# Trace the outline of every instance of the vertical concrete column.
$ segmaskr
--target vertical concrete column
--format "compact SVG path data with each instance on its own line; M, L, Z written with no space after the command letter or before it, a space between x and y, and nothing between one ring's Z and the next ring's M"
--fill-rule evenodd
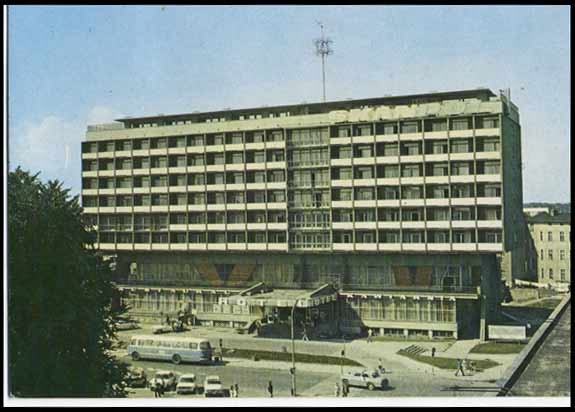
M409 333L408 329L403 329L403 333L406 338L408 337Z
M480 315L479 336L481 342L485 341L487 337L486 334L486 306L485 297L482 293L479 297L480 301Z
M431 340L433 337L433 330L428 330L428 336Z

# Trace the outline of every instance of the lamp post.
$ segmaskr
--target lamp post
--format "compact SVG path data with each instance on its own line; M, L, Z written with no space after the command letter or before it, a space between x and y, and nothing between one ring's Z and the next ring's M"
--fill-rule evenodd
M291 312L291 330L292 352L292 366L291 370L292 378L292 396L296 396L296 378L295 355L295 351L294 328L294 319L295 309L299 300L303 297L301 296L296 298L292 307Z

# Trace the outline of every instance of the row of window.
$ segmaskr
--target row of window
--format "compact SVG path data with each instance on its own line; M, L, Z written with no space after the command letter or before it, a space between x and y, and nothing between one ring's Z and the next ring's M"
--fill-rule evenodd
M385 222L444 221L468 221L477 219L479 221L501 221L501 207L476 207L464 207L440 208L399 208L359 209L336 209L330 212L290 212L289 219L290 227L328 227L331 221L336 223L369 222L381 221ZM102 214L98 215L92 214L85 215L86 223L93 226L99 225L99 230L158 230L168 230L168 224L214 224L263 223L286 223L286 212L279 210L268 211L250 210L248 211L232 211L220 212L216 211L161 214L130 214L112 215ZM561 250L559 259L563 260L565 251ZM552 250L548 255L552 259Z
M269 243L273 244L282 243L286 243L287 236L285 232L262 231L254 232L213 232L173 232L169 233L163 232L141 232L131 233L99 232L98 237L98 243L143 244L149 243L160 244L166 244L170 243L179 244L185 243L196 244L203 244L207 243L214 244L239 243Z
M162 156L164 155L148 156L126 157L111 159L113 158L93 159L89 159L83 160L83 171L112 170L131 170L155 168L180 167L211 165L238 164L243 164L281 162L285 161L285 152L281 149L269 149L265 151L230 152L224 153L189 154Z
M99 231L132 230L138 231L157 230L168 230L168 224L180 225L191 224L214 224L261 223L282 223L286 222L286 213L283 211L270 211L266 212L262 211L228 211L226 212L198 212L163 214L146 214L108 215L104 214L98 215L88 214L83 216L85 223L90 226L97 226Z
M339 137L362 136L377 134L417 133L422 131L431 132L453 130L486 129L499 128L499 119L495 117L477 117L427 119L404 121L400 121L341 125L321 128L296 129L290 130L288 139L295 145L311 141L321 141L328 137ZM251 143L269 141L280 141L284 140L283 130L258 130L256 131L217 133L162 137L96 142L86 142L82 144L84 153L106 152L193 146ZM142 128L158 126L191 124L191 121L178 120L180 121L163 120L155 123L142 123L137 126ZM134 127L134 123L126 122L128 128Z
M540 260L546 260L544 259L553 260L554 258L554 250L550 249L547 250L547 256L545 255L544 250L544 249L540 249L540 253L539 256ZM559 260L566 260L567 251L562 249L560 250L559 251Z
M500 142L498 137L482 137L476 139L475 148L473 138L442 140L435 140L423 142L408 141L399 143L395 142L379 142L375 144L364 143L349 145L330 145L331 159L360 158L378 157L395 156L409 156L426 154L427 155L437 154L458 153L489 152L499 152L500 148Z
M285 190L266 190L189 192L115 195L102 195L98 196L86 195L82 197L82 207L125 207L138 206L213 205L262 203L283 203L287 201L290 206L315 207L331 207L331 202L343 201L405 200L463 198L475 198L472 188L452 188L450 197L449 188L439 187L425 187L427 198L424 194L424 186L419 186L406 186L396 187L390 186L343 188L332 189L331 196L329 190L311 189L294 189L288 192L287 199ZM491 197L500 197L501 193L498 185L486 185L477 190L476 198Z
M565 236L566 232L560 230L559 235L559 240L560 242L569 241L569 238L570 232L567 232L567 236ZM553 232L548 230L546 239L550 242L553 241ZM540 241L544 241L544 231L540 231L539 234Z
M381 231L367 230L343 231L333 231L333 243L423 243L502 243L502 235L501 231L495 230L477 230L477 234L474 230L430 230L426 231L420 230L394 230Z
M410 243L453 243L457 244L466 243L502 243L501 231L489 230L480 230L476 232L472 230L451 230L419 231L411 230L395 231L391 230L385 231L355 230L357 231L333 231L333 244ZM98 237L98 243L221 243L284 243L288 240L285 232L269 231L256 231L252 232L236 231L179 232L125 232L99 232ZM315 248L328 248L331 244L330 233L293 233L289 243L292 247Z
M560 269L560 279L558 279L562 282L569 281L571 280L566 278L567 270L565 269ZM547 272L548 273L548 277L550 280L554 280L554 272L553 268L549 268ZM541 280L545 280L545 272L546 272L544 268L541 268L540 272L541 274Z

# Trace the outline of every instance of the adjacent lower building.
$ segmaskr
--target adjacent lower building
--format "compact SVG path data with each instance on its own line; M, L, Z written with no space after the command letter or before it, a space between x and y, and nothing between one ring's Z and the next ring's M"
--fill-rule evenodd
M554 286L569 286L571 281L570 262L570 232L571 214L551 214L543 212L527 218L530 233L534 246L536 282L543 284L548 284Z
M182 309L192 315L196 323L249 329L255 324L289 322L293 308L297 325L314 333L360 333L369 328L379 334L485 338L486 324L496 319L501 296L502 262L508 276L521 276L524 269L520 224L522 220L521 146L518 110L508 97L481 89L451 92L123 119L111 124L88 126L87 139L82 145L82 199L86 220L96 229L98 249L117 256L117 282L134 316L153 323Z

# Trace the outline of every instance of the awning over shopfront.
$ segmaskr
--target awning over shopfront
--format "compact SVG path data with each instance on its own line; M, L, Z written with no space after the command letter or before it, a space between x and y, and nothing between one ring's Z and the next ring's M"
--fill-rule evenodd
M251 288L237 295L220 298L220 304L226 304L248 306L271 307L294 307L307 308L314 307L337 300L339 294L331 285L327 284L315 290L289 289L279 289L271 290L264 287L259 288Z

